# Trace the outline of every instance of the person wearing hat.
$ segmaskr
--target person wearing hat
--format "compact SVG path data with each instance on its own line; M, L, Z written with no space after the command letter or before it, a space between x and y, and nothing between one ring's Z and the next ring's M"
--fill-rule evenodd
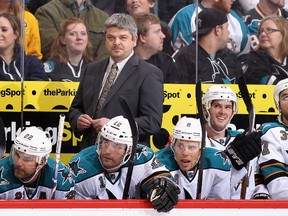
M229 42L227 45L228 48L238 55L247 54L250 50L249 30L247 26L242 19L236 12L231 9L234 0L203 0L198 4L194 3L186 6L178 11L173 17L168 24L171 30L172 34L172 44L175 50L188 45L192 43L193 41L192 33L196 30L195 20L196 20L197 13L201 12L205 8L216 8L224 12L227 18L228 22L228 28L230 32L229 38ZM217 16L216 20L219 18Z
M198 44L195 42L180 49L179 52L174 55L174 58L178 66L179 71L181 71L181 83L196 83L200 78L202 82L210 83L229 84L235 84L242 73L240 61L237 58L236 54L226 47L229 39L228 20L226 14L221 10L214 8L204 8L199 14L197 26L198 26L198 31L194 31L192 35L195 38L198 32ZM196 63L198 63L198 71L196 71ZM198 61L196 61L196 55L198 55ZM198 45L198 52L195 51Z

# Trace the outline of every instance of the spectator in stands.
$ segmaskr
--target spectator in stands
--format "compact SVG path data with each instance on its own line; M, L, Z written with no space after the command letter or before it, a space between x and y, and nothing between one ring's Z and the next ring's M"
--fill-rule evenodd
M227 48L227 44L229 35L228 22L226 14L223 11L216 8L204 8L199 14L198 30L199 40L197 45L195 42L180 49L178 53L174 57L178 66L178 70L182 75L181 83L187 83L185 84L196 83L200 78L202 82L211 83L221 83L232 84L237 82L238 77L242 75L241 65L236 56L237 55ZM198 45L198 62L196 59L196 49ZM192 36L196 37L196 31L194 31ZM196 64L198 64L198 70L196 70Z
M35 14L36 10L43 5L49 2L51 0L29 0L29 2L26 2L26 8L33 14Z
M259 43L257 50L251 51L247 57L247 70L245 73L247 83L254 84L275 84L279 82L279 81L288 77L288 67L287 63L288 49L288 23L286 19L281 16L268 16L263 19L260 24L258 33Z
M98 8L104 11L110 15L111 15L115 13L125 13L126 11L126 0L95 0L91 0L91 3Z
M89 37L92 44L92 52L95 59L99 59L107 54L105 47L105 38L103 30L104 28L104 23L109 16L104 12L92 5L91 0L80 0L76 1L68 0L52 0L41 7L36 11L35 15L39 22L40 30L41 40L42 54L45 61L50 55L50 50L53 43L58 34L59 29L62 22L66 19L70 17L76 17L80 18L84 20L89 32Z
M249 28L250 34L257 35L260 22L264 18L271 15L282 16L287 19L288 15L288 12L283 9L285 5L285 0L280 0L276 2L269 0L259 0L259 3L253 9L249 10L246 14L248 18L245 19L250 21L247 23Z
M239 15L234 11L230 9L233 3L233 0L222 1L214 0L202 0L198 7L198 13L202 11L205 8L217 8L223 11L227 15L228 23L228 29L230 33L228 42L227 47L235 53L239 55L245 54L249 53L250 49L250 43L248 33L248 28ZM196 9L197 3L191 4L183 8L176 13L169 23L172 33L172 41L174 49L175 50L188 45L192 43L193 39L192 34L196 29L195 21L196 17Z
M49 77L53 81L80 81L86 64L93 61L93 58L91 50L91 44L88 37L88 31L84 22L82 19L75 17L70 17L63 22L60 27L58 35L53 44L51 48L51 55L48 61L44 63L44 67L45 71Z
M134 16L137 25L138 31L138 37L137 44L134 50L137 55L144 60L156 66L162 70L164 78L164 83L177 83L181 80L178 76L176 64L172 57L166 53L162 52L163 48L163 43L165 36L162 32L159 18L155 15L151 13L146 14L140 14Z
M19 81L23 78L25 80L49 80L44 70L42 62L36 56L24 54L24 78L21 69L21 59L20 44L19 40L21 31L21 23L19 19L15 16L11 14L4 13L0 15L0 35L1 39L0 48L0 81L8 81L12 80L15 81Z
M164 22L169 23L169 22L174 15L175 15L177 11L186 6L195 2L195 0L176 0L178 1L172 0L157 0L158 2L158 8L157 13L161 21L162 20Z
M152 12L153 9L155 5L156 0L126 0L127 6L127 10L129 14L133 16L139 14L147 13ZM163 51L171 55L174 53L171 43L171 32L167 24L168 23L161 22L160 25L161 25L161 29L164 35L165 35L163 47Z
M25 10L24 13L25 30L24 47L27 55L28 54L34 55L37 56L40 60L42 57L40 39L39 29L38 22L34 15L29 12ZM0 14L5 13L13 14L21 20L22 20L22 8L20 0L2 0L0 6Z

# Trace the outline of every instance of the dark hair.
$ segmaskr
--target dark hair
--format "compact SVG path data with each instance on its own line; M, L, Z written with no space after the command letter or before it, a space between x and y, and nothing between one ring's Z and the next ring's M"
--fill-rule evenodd
M58 35L54 41L52 47L51 46L51 51L50 58L57 56L60 60L60 62L65 63L67 63L69 58L68 55L66 48L66 46L61 42L61 38L64 37L67 31L68 26L72 24L76 24L75 25L80 23L84 25L86 28L86 30L88 38L88 42L85 50L83 53L83 59L88 62L93 62L92 47L90 40L89 39L87 27L82 19L75 17L71 17L63 21L58 32Z
M21 28L21 23L18 17L14 15L6 13L2 13L4 14L0 14L0 18L2 17L7 19L11 25L14 33L15 34L17 35L16 43L19 44L20 44L20 40Z

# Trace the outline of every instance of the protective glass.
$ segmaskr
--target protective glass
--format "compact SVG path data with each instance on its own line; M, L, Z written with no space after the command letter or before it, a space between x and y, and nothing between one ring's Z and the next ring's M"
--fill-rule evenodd
M176 143L174 145L174 150L177 151L184 152L185 150L189 152L192 152L198 149L199 149L199 145L191 144L184 144L178 141L176 141Z
M22 160L26 162L31 162L36 161L37 157L37 156L24 153L19 151L14 148L12 148L11 151L10 156L11 154L11 158L13 161L21 159Z
M104 138L101 135L99 145L100 145L100 149L105 148L111 147L114 150L126 150L127 145L125 144L123 144L115 142L109 140Z

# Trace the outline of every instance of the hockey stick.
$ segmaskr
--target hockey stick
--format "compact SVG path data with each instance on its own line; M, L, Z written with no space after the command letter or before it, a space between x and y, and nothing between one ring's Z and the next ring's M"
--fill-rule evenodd
M241 93L242 98L246 106L247 112L248 110L249 121L249 125L248 134L252 133L254 129L255 121L255 110L251 99L249 93L247 86L246 81L244 76L241 76L238 81L238 86ZM241 199L245 199L246 197L246 193L248 181L248 172L250 165L249 161L246 166L247 170L247 174L243 177L242 182L241 193L240 197Z
M65 116L64 114L60 114L60 116L58 128L58 132L56 148L55 160L54 171L54 175L52 181L53 179L53 186L51 192L51 199L55 199L55 195L57 186L57 182L58 168L60 160L61 147L62 143L63 132L64 126Z
M6 142L5 129L3 121L1 117L0 118L0 160L2 159L4 154L5 154L6 150Z
M199 117L201 125L202 136L201 145L201 150L199 162L199 173L198 177L197 190L196 199L201 199L202 187L203 178L204 160L204 152L206 145L206 137L205 120L203 110L202 101L202 97L201 80L199 80L196 85L196 101L198 112Z
M121 106L124 111L127 118L129 122L132 134L132 149L130 157L128 162L129 162L126 179L122 197L122 199L127 199L129 194L128 194L130 186L132 174L134 166L134 159L136 152L138 141L138 131L137 126L130 108L129 106L123 97L122 96L118 98Z

